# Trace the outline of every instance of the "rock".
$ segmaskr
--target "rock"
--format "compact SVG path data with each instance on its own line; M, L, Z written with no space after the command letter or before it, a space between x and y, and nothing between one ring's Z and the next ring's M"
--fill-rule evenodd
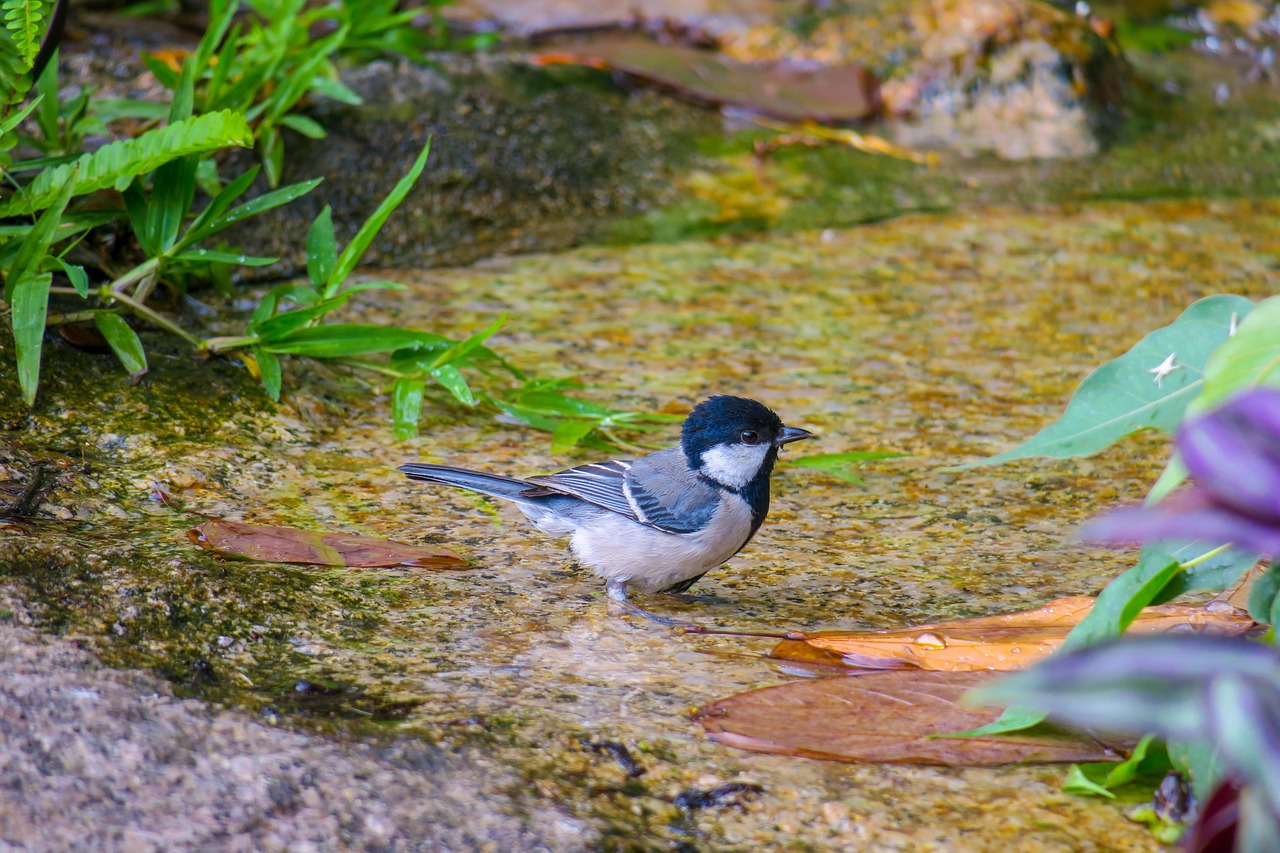
M823 63L862 61L880 75L893 137L909 147L953 149L963 154L991 152L1008 159L1083 157L1096 153L1118 127L1130 69L1114 44L1098 34L1089 21L1035 0L882 0L876 5L825 15L807 35L776 25L754 28L741 37L728 40L724 49L741 59L774 56L806 57Z
M363 259L373 266L463 264L496 254L565 248L601 234L611 219L643 213L673 194L668 179L692 158L693 136L716 129L716 115L653 92L628 93L585 80L580 70L545 71L508 57L455 57L439 57L446 73L385 61L343 71L343 80L367 97L362 107L320 99L311 108L329 135L318 141L287 132L283 183L324 176L324 183L300 200L255 218L228 234L228 241L251 252L284 258L290 268L300 267L309 224L326 203L332 206L339 241L346 242L407 170L428 137L433 151L423 176ZM254 153L243 153L243 166L254 162Z
M0 757L4 795L0 797L0 833L7 849L142 851L213 849L323 850L466 849L567 851L591 848L599 833L571 816L517 802L509 792L519 790L517 776L472 752L453 751L414 739L395 739L380 745L341 742L269 726L241 712L218 711L198 701L175 699L169 685L152 675L134 670L108 670L67 640L42 636L27 626L32 620L21 602L0 593Z

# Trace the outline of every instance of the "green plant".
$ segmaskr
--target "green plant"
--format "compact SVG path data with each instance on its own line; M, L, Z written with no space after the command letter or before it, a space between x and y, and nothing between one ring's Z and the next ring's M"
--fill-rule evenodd
M147 64L174 93L170 105L97 101L88 90L60 104L54 62L41 77L33 101L0 120L0 160L10 187L0 191L0 245L0 272L14 336L19 380L28 406L38 394L42 343L47 326L91 320L134 382L147 372L147 356L134 326L142 322L182 339L195 351L238 356L257 373L271 399L280 399L284 378L283 357L320 359L380 377L391 395L395 432L404 439L413 436L430 387L452 401L552 432L554 449L623 442L616 430L648 431L675 418L611 409L566 395L573 382L529 377L485 344L506 318L460 341L431 331L328 321L353 295L365 290L402 288L393 282L350 282L359 260L425 168L430 146L340 252L328 207L315 219L307 240L307 281L282 284L265 293L241 335L206 338L150 304L156 289L210 281L229 288L227 268L271 264L275 258L253 257L212 243L223 230L245 219L295 199L316 187L319 179L279 187L245 201L260 169L254 168L223 183L213 157L226 148L258 145L271 185L277 184L282 160L281 127L322 136L318 124L292 111L311 94L354 100L355 96L338 82L331 59L340 50L413 52L440 43L440 26L427 35L407 24L423 10L398 10L396 2L344 3L310 8L301 0L254 0L250 16L238 19L238 2L212 0L209 30L177 70L150 56ZM121 221L137 243L137 259L121 267L90 255L88 264L70 258L90 230ZM27 0L17 25L7 22L0 48L0 71L12 67L19 77L31 71L29 45L40 40L38 2ZM82 154L83 139L123 114L146 119L143 132ZM16 161L7 154L18 145L39 155ZM323 24L332 30L324 39L311 39L311 28ZM20 132L30 120L34 133Z
M1170 432L1179 427L1186 452L1194 454L1200 477L1217 490L1230 479L1230 492L1247 489L1243 477L1271 477L1260 493L1275 495L1274 466L1246 463L1250 453L1272 454L1278 423L1262 422L1232 435L1233 415L1211 411L1236 395L1247 405L1276 414L1273 392L1248 389L1280 387L1280 296L1255 304L1236 296L1213 296L1193 304L1174 323L1147 336L1126 354L1091 373L1075 392L1062 417L1019 447L973 465L1034 456L1065 457L1096 452L1136 431L1150 428ZM1187 466L1176 449L1142 507L1120 514L1107 527L1094 526L1104 538L1133 538L1157 540L1144 547L1135 566L1108 584L1090 613L1067 637L1059 654L1071 654L1118 639L1142 609L1194 590L1223 590L1240 580L1257 561L1261 550L1275 554L1274 535L1255 535L1254 528L1274 524L1252 509L1237 517L1231 512L1238 500L1232 493L1207 502L1196 489L1169 502L1165 499L1187 477ZM1057 707L1038 694L1036 705L1011 705L995 723L957 736L991 735L1029 728L1045 719L1045 710ZM1280 572L1274 567L1254 584L1249 611L1258 622L1269 623L1276 617ZM1210 750L1173 742L1169 748L1176 767L1193 778L1217 778ZM1196 417L1194 430L1184 424L1188 417ZM1258 450L1245 451L1262 435ZM1149 519L1162 520L1158 533ZM1073 778L1079 788L1089 780ZM1225 479L1216 470L1230 471Z
M1174 323L1151 333L1122 356L1098 368L1080 384L1062 416L1018 448L960 467L961 469L1031 457L1063 458L1095 453L1133 433L1148 429L1172 433L1189 414L1201 413L1237 391L1256 385L1280 385L1280 296L1256 304L1239 296L1217 295L1194 302ZM1257 560L1257 554L1230 548L1223 541L1186 540L1145 546L1136 565L1104 588L1093 611L1069 636L1063 648L1068 651L1120 636L1142 608L1196 590L1225 588L1236 582ZM998 722L969 734L992 734L1026 728L1044 719L1038 711L1013 706ZM1175 452L1147 498L1158 501L1185 479L1186 472Z

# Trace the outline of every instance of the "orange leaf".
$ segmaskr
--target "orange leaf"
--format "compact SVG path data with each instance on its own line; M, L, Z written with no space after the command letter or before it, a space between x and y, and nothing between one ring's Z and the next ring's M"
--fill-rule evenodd
M188 530L188 538L203 547L224 556L255 561L351 567L381 567L456 568L465 567L462 558L450 550L419 547L380 538L341 533L299 530L290 528L248 524L224 520L212 520Z
M877 762L967 766L981 766L1020 763L1086 762L1118 760L1127 743L1105 743L1089 735L1075 735L1045 725L999 737L971 738L930 738L935 733L964 731L993 722L1001 711L959 706L961 696L991 677L985 673L927 673L911 670L801 680L740 694L700 708L694 715L713 741L745 750L849 762Z
M1038 609L968 620L934 623L904 628L857 632L825 632L813 635L803 642L785 641L774 648L770 656L812 663L817 661L809 652L801 653L800 644L831 655L820 661L833 664L838 657L849 668L894 669L906 666L926 670L950 672L1020 669L1044 658L1058 648L1072 628L1085 617L1096 600L1085 596L1054 600ZM1206 606L1164 605L1144 609L1128 630L1134 634L1160 633L1176 629L1233 636L1247 632L1255 625L1245 612L1220 602Z

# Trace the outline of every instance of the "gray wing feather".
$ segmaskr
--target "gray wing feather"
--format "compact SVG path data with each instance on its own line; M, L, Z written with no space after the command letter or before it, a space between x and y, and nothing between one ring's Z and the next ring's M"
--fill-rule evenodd
M548 475L531 476L526 480L544 488L525 492L530 496L536 496L541 491L571 495L615 512L643 521L627 499L624 485L626 474L632 463L625 461L594 463Z
M699 479L686 465L682 451L675 448L652 454L634 462L620 461L591 464L545 476L527 478L549 492L570 494L664 532L680 534L697 532L710 522L716 510L720 495L718 490Z

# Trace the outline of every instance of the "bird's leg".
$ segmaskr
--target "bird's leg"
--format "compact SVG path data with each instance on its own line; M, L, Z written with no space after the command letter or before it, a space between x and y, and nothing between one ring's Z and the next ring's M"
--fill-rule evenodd
M609 597L619 604L627 611L663 625L688 628L690 624L683 620L659 616L628 601L625 581L609 580L606 584L606 590Z

